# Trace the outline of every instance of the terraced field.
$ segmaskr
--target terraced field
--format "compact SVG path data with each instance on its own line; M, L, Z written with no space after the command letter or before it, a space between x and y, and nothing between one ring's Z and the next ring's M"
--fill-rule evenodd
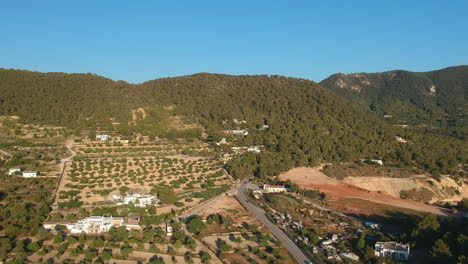
M232 179L225 174L215 153L211 152L203 145L172 145L98 148L94 147L79 147L78 151L79 155L68 165L61 181L56 202L60 210L99 205L111 206L116 204L111 198L113 194L123 194L122 189L128 193L157 194L170 192L175 198L170 201L162 199L162 212L172 209L188 207L225 190Z

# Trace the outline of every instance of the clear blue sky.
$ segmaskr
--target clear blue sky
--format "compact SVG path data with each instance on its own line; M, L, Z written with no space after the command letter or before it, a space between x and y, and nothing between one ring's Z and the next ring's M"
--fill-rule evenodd
M310 79L318 81L336 72L373 72L397 69L424 71L468 63L468 1L396 0L385 0L259 1L254 0L178 1L129 1L103 0L83 1L12 0L0 2L0 67L44 71L96 73L113 79L131 82L140 82L161 77L185 75L201 72L236 74L276 74Z

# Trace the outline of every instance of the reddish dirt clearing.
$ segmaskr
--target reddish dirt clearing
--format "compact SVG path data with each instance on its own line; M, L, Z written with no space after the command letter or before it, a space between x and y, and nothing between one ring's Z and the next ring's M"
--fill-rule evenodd
M321 168L313 168L302 167L298 168L292 169L287 172L280 175L280 179L285 180L289 179L300 186L305 189L317 189L327 194L328 199L333 200L338 200L352 198L360 199L383 204L409 209L418 211L431 213L441 215L448 215L448 212L439 207L413 201L400 199L383 193L366 190L328 177L318 170Z

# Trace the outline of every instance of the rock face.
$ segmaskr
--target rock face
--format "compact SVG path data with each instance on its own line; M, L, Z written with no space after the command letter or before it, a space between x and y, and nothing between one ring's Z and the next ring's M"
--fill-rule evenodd
M438 202L447 202L458 201L465 197L468 198L468 187L465 183L460 186L452 179L447 177L443 179L439 182L430 177L420 176L422 177L398 178L374 177L345 177L344 182L354 185L367 190L384 192L396 197L402 197L423 202L435 203Z
M468 115L468 101L465 97L468 93L468 66L458 66L430 72L411 72L399 70L379 73L334 74L319 83L359 104L364 108L380 116L391 116L395 119L412 122L434 120L444 118L448 120L458 120L465 122L462 117Z

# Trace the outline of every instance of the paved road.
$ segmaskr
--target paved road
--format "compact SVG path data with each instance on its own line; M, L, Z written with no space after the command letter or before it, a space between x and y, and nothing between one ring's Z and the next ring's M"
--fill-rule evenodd
M261 222L271 231L274 236L282 242L282 243L296 260L298 263L303 264L310 260L305 256L305 255L299 248L288 236L266 217L265 213L262 209L257 207L251 203L247 201L245 194L245 190L249 188L249 183L243 182L239 187L237 193L238 197L240 201L249 211L255 215L257 219Z

